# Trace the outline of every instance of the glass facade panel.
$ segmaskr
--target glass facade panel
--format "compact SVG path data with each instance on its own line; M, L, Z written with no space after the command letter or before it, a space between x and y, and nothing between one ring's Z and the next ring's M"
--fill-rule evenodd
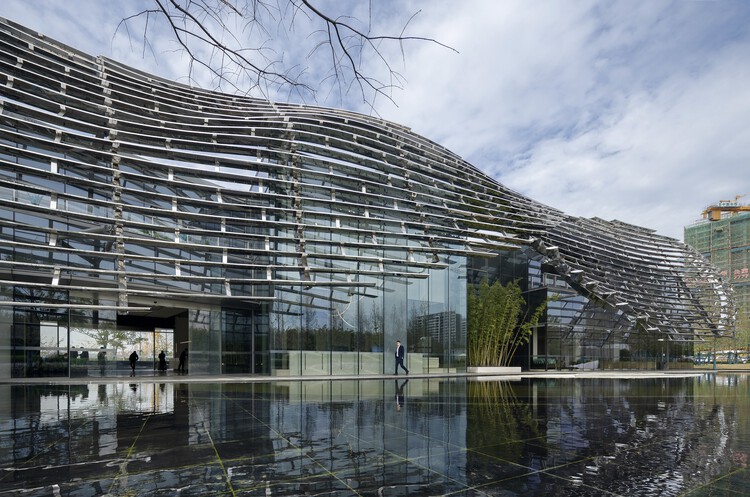
M407 308L407 289L410 282L405 278L385 277L384 286L384 343L383 347L384 359L383 373L390 374L395 368L395 343L398 339L403 343L406 349L406 357L405 362L407 368L412 367L410 351L407 340L408 319Z
M450 320L448 329L449 335L448 350L444 357L444 363L449 372L465 372L467 364L466 335L466 307L467 291L466 287L467 277L467 266L466 257L451 255L446 258L446 262L449 266L447 275L449 279L447 297Z
M359 331L358 338L359 365L358 374L382 374L383 370L384 350L384 300L383 279L373 276L360 276L360 282L372 284L358 288L357 306Z

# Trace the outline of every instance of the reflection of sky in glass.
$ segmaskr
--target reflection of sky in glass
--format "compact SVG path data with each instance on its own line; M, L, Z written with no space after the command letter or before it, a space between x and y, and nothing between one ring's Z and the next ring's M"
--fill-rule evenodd
M193 177L191 181L197 183L212 184L232 191L251 192L267 192L267 187L260 188L257 180L269 177L266 172L254 170L250 165L260 159L248 157L246 153L238 155L215 152L208 153L197 150L189 150L190 154L201 156L212 161L223 158L233 161L244 161L246 166L229 167L225 164L220 166L153 156L134 155L136 158L155 163L201 171L210 171L247 177L253 183L227 181L214 179Z

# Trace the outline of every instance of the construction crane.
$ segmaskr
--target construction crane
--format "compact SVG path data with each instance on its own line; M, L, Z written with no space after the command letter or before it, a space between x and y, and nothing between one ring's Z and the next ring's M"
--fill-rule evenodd
M736 195L734 201L728 200L722 200L705 208L702 214L703 219L707 219L711 221L716 221L722 219L722 213L729 212L733 215L743 212L750 212L750 205L741 204L737 201L741 198L749 194L743 194L741 195Z

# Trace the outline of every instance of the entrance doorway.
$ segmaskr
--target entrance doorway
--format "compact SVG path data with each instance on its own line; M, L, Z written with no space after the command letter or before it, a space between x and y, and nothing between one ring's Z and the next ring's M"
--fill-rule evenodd
M117 321L118 329L130 329L135 331L125 332L132 334L135 340L132 349L127 351L124 364L129 371L130 366L127 361L127 357L134 349L139 355L139 360L136 367L136 372L147 373L158 372L159 354L163 351L166 357L167 371L174 370L177 366L177 357L189 342L188 333L187 310L176 308L155 308L146 314L137 314L119 315Z
M131 372L129 358L133 351L138 355L138 359L135 370L136 374L150 374L158 371L158 356L163 350L169 365L169 358L173 357L173 340L174 330L170 328L155 328L151 330L119 330L107 349L107 360L110 364L105 369L108 375L123 375Z

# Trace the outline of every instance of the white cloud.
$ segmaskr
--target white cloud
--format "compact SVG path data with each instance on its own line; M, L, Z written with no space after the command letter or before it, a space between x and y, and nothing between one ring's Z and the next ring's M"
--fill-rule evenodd
M534 144L529 158L517 164L516 169L496 171L498 178L509 185L572 214L615 218L654 229L669 236L681 237L683 226L698 218L703 207L715 201L750 192L750 173L747 144L750 137L750 89L743 83L750 80L750 67L744 61L748 46L729 45L717 53L700 68L687 72L678 70L654 87L636 90L613 102L596 126L569 137L551 136Z
M463 10L451 2L422 25L435 27L436 36L462 51L459 56L431 47L421 47L408 61L409 86L400 99L400 108L382 110L384 117L411 125L415 130L449 147L511 188L571 214L621 220L657 230L666 235L681 238L683 226L698 218L702 209L711 202L750 192L747 140L750 127L748 76L750 37L746 27L750 14L750 5L736 2L549 2L530 9L527 2L471 2Z

